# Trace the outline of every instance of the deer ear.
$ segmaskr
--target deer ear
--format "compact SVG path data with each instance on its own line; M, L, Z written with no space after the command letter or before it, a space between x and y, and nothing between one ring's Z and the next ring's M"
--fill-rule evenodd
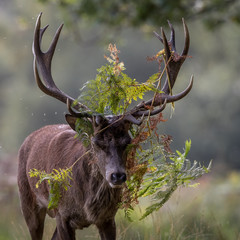
M69 114L67 114L66 113L65 118L70 127L75 131L76 127L76 122L78 118L73 116Z

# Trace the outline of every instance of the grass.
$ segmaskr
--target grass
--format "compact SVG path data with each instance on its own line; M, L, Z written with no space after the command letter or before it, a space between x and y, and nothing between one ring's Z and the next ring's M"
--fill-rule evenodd
M240 230L239 226L240 220L240 173L233 172L223 179L208 176L201 179L201 184L196 188L184 188L177 191L163 208L142 221L138 221L142 211L139 207L133 217L134 222L128 222L124 216L123 210L119 212L116 218L118 235L118 240L130 239L133 240L223 240L240 240ZM26 240L30 239L28 231L20 210L19 201L16 185L10 188L1 189L0 202L1 213L0 224L0 240ZM77 239L89 239L87 240L99 239L96 229L93 225L92 227L77 232ZM55 227L55 221L47 217L45 228L44 239L50 239ZM142 201L141 206L142 208L147 206L147 201Z

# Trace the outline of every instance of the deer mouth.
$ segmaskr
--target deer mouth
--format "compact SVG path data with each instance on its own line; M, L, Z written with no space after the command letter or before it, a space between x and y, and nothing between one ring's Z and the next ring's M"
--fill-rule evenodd
M109 183L110 187L116 189L124 188L122 187L124 186L123 183L121 184L115 184Z

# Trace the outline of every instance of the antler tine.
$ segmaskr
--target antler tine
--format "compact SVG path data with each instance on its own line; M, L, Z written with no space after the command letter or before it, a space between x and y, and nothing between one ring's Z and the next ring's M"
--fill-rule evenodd
M136 119L133 115L129 114L128 114L124 116L123 120L126 121L130 122L131 123L139 126L140 125L141 125L144 119L144 115L143 114L140 120Z
M170 50L168 42L164 31L162 27L161 29L161 33L163 41L164 49L166 57L166 61L168 61L168 60L171 56L171 50Z
M168 21L168 24L171 30L171 34L170 41L169 41L172 47L172 50L176 52L175 39L175 31L170 21Z
M86 112L76 112L73 110L71 105L72 105L69 99L67 97L67 105L69 113L73 116L79 118L90 118L94 117L90 114Z
M157 114L161 112L165 109L167 103L167 99L165 99L164 102L160 108L152 110L151 112L150 110L140 111L135 112L132 114L134 117L147 116L152 116Z
M163 39L162 38L157 32L153 31L154 35L163 43Z
M45 53L48 54L49 54L49 58L52 59L53 56L55 51L56 47L61 31L63 27L63 24L61 24L58 28L53 39L47 52ZM51 65L51 60L50 63Z
M193 85L193 78L194 80L193 74L190 79L189 85L186 88L186 89L179 93L171 96L167 95L165 99L166 101L167 99L167 103L174 102L179 100L186 96L191 90ZM164 97L163 98L164 100Z
M141 125L144 119L144 117L148 116L152 116L157 114L161 112L165 109L167 103L167 99L166 98L162 106L158 109L152 110L154 111L149 111L149 110L133 112L131 115L131 113L127 113L124 117L123 119L126 121L130 122L131 123L139 126L140 125ZM141 117L141 119L139 120L136 118Z
M184 29L185 37L185 41L184 48L181 54L181 56L187 56L190 44L190 38L188 28L185 22L184 18L182 18L183 25Z
M46 25L45 27L41 29L39 25L40 34L39 39L39 43L41 43L42 37L44 33L49 26L50 25ZM40 20L39 19L39 21L40 21Z
M170 21L168 21L168 24L171 30L171 35L169 43L171 43L172 49L174 51L176 51L175 42L175 31ZM163 43L164 43L163 39L157 32L153 31L153 32L158 39Z
M56 47L61 31L63 27L62 23L57 30L48 50L44 53L41 49L41 43L43 35L46 30L48 25L41 29L41 19L42 13L40 13L37 19L35 28L33 45L32 49L34 57L34 73L36 81L39 87L42 91L48 95L53 97L61 101L66 104L68 99L72 103L75 99L69 96L58 88L53 80L51 72L51 63ZM86 106L78 102L74 107L77 111L80 107L81 108L88 110ZM40 77L40 73L43 80L43 82Z

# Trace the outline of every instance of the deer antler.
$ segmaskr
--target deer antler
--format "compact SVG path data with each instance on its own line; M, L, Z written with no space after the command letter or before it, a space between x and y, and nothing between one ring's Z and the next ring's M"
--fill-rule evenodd
M164 47L164 59L166 66L166 78L160 93L155 94L155 96L151 99L146 102L143 102L139 104L133 109L126 113L126 116L131 115L136 118L142 116L155 115L163 111L167 103L178 101L184 97L189 93L192 88L193 84L193 76L191 77L190 82L186 89L180 93L175 95L171 95L171 90L173 87L177 78L178 73L181 67L187 56L189 48L190 42L189 32L186 24L183 18L182 20L185 34L185 43L183 51L180 56L176 51L175 42L175 32L173 26L169 21L168 23L171 30L171 37L168 42L164 32L161 27L161 36L155 32L154 33L157 38L163 43Z
M174 29L170 22L168 22L171 32L171 37L168 42L162 27L161 30L161 36L155 32L154 33L157 38L164 44L164 59L166 66L166 78L160 93L156 93L153 98L145 102L140 103L136 107L124 114L124 116L116 116L116 119L123 119L139 126L142 123L144 116L155 115L163 111L167 103L178 101L187 95L190 91L193 85L193 75L188 86L188 87L180 93L175 95L171 95L171 91L175 83L179 71L188 54L190 42L189 34L187 26L182 18L185 35L185 46L180 56L176 51L175 42L175 34ZM42 37L48 26L41 28L41 19L42 13L40 13L36 22L33 45L32 49L34 57L34 72L36 81L40 89L45 93L59 100L68 105L68 109L71 114L77 117L83 117L92 118L91 112L89 108L81 103L76 101L58 88L53 80L51 70L51 63L55 50L63 25L62 23L57 30L50 46L46 52L42 52L41 45ZM83 112L75 112L72 108L78 110L82 108ZM137 120L140 116L142 120ZM44 80L41 80L40 74ZM71 108L73 102L75 103Z
M60 25L56 32L51 44L49 48L46 52L42 52L41 47L40 47L43 35L46 30L48 25L41 29L41 19L42 13L40 13L37 19L35 29L33 45L32 49L34 57L34 73L36 81L40 89L45 93L61 101L66 104L68 98L71 105L75 100L69 96L58 88L53 80L51 70L51 64L52 60L58 40L63 26L63 24ZM72 107L78 110L81 108L84 110L89 110L86 106L78 102ZM41 79L39 73L42 75L43 81Z

